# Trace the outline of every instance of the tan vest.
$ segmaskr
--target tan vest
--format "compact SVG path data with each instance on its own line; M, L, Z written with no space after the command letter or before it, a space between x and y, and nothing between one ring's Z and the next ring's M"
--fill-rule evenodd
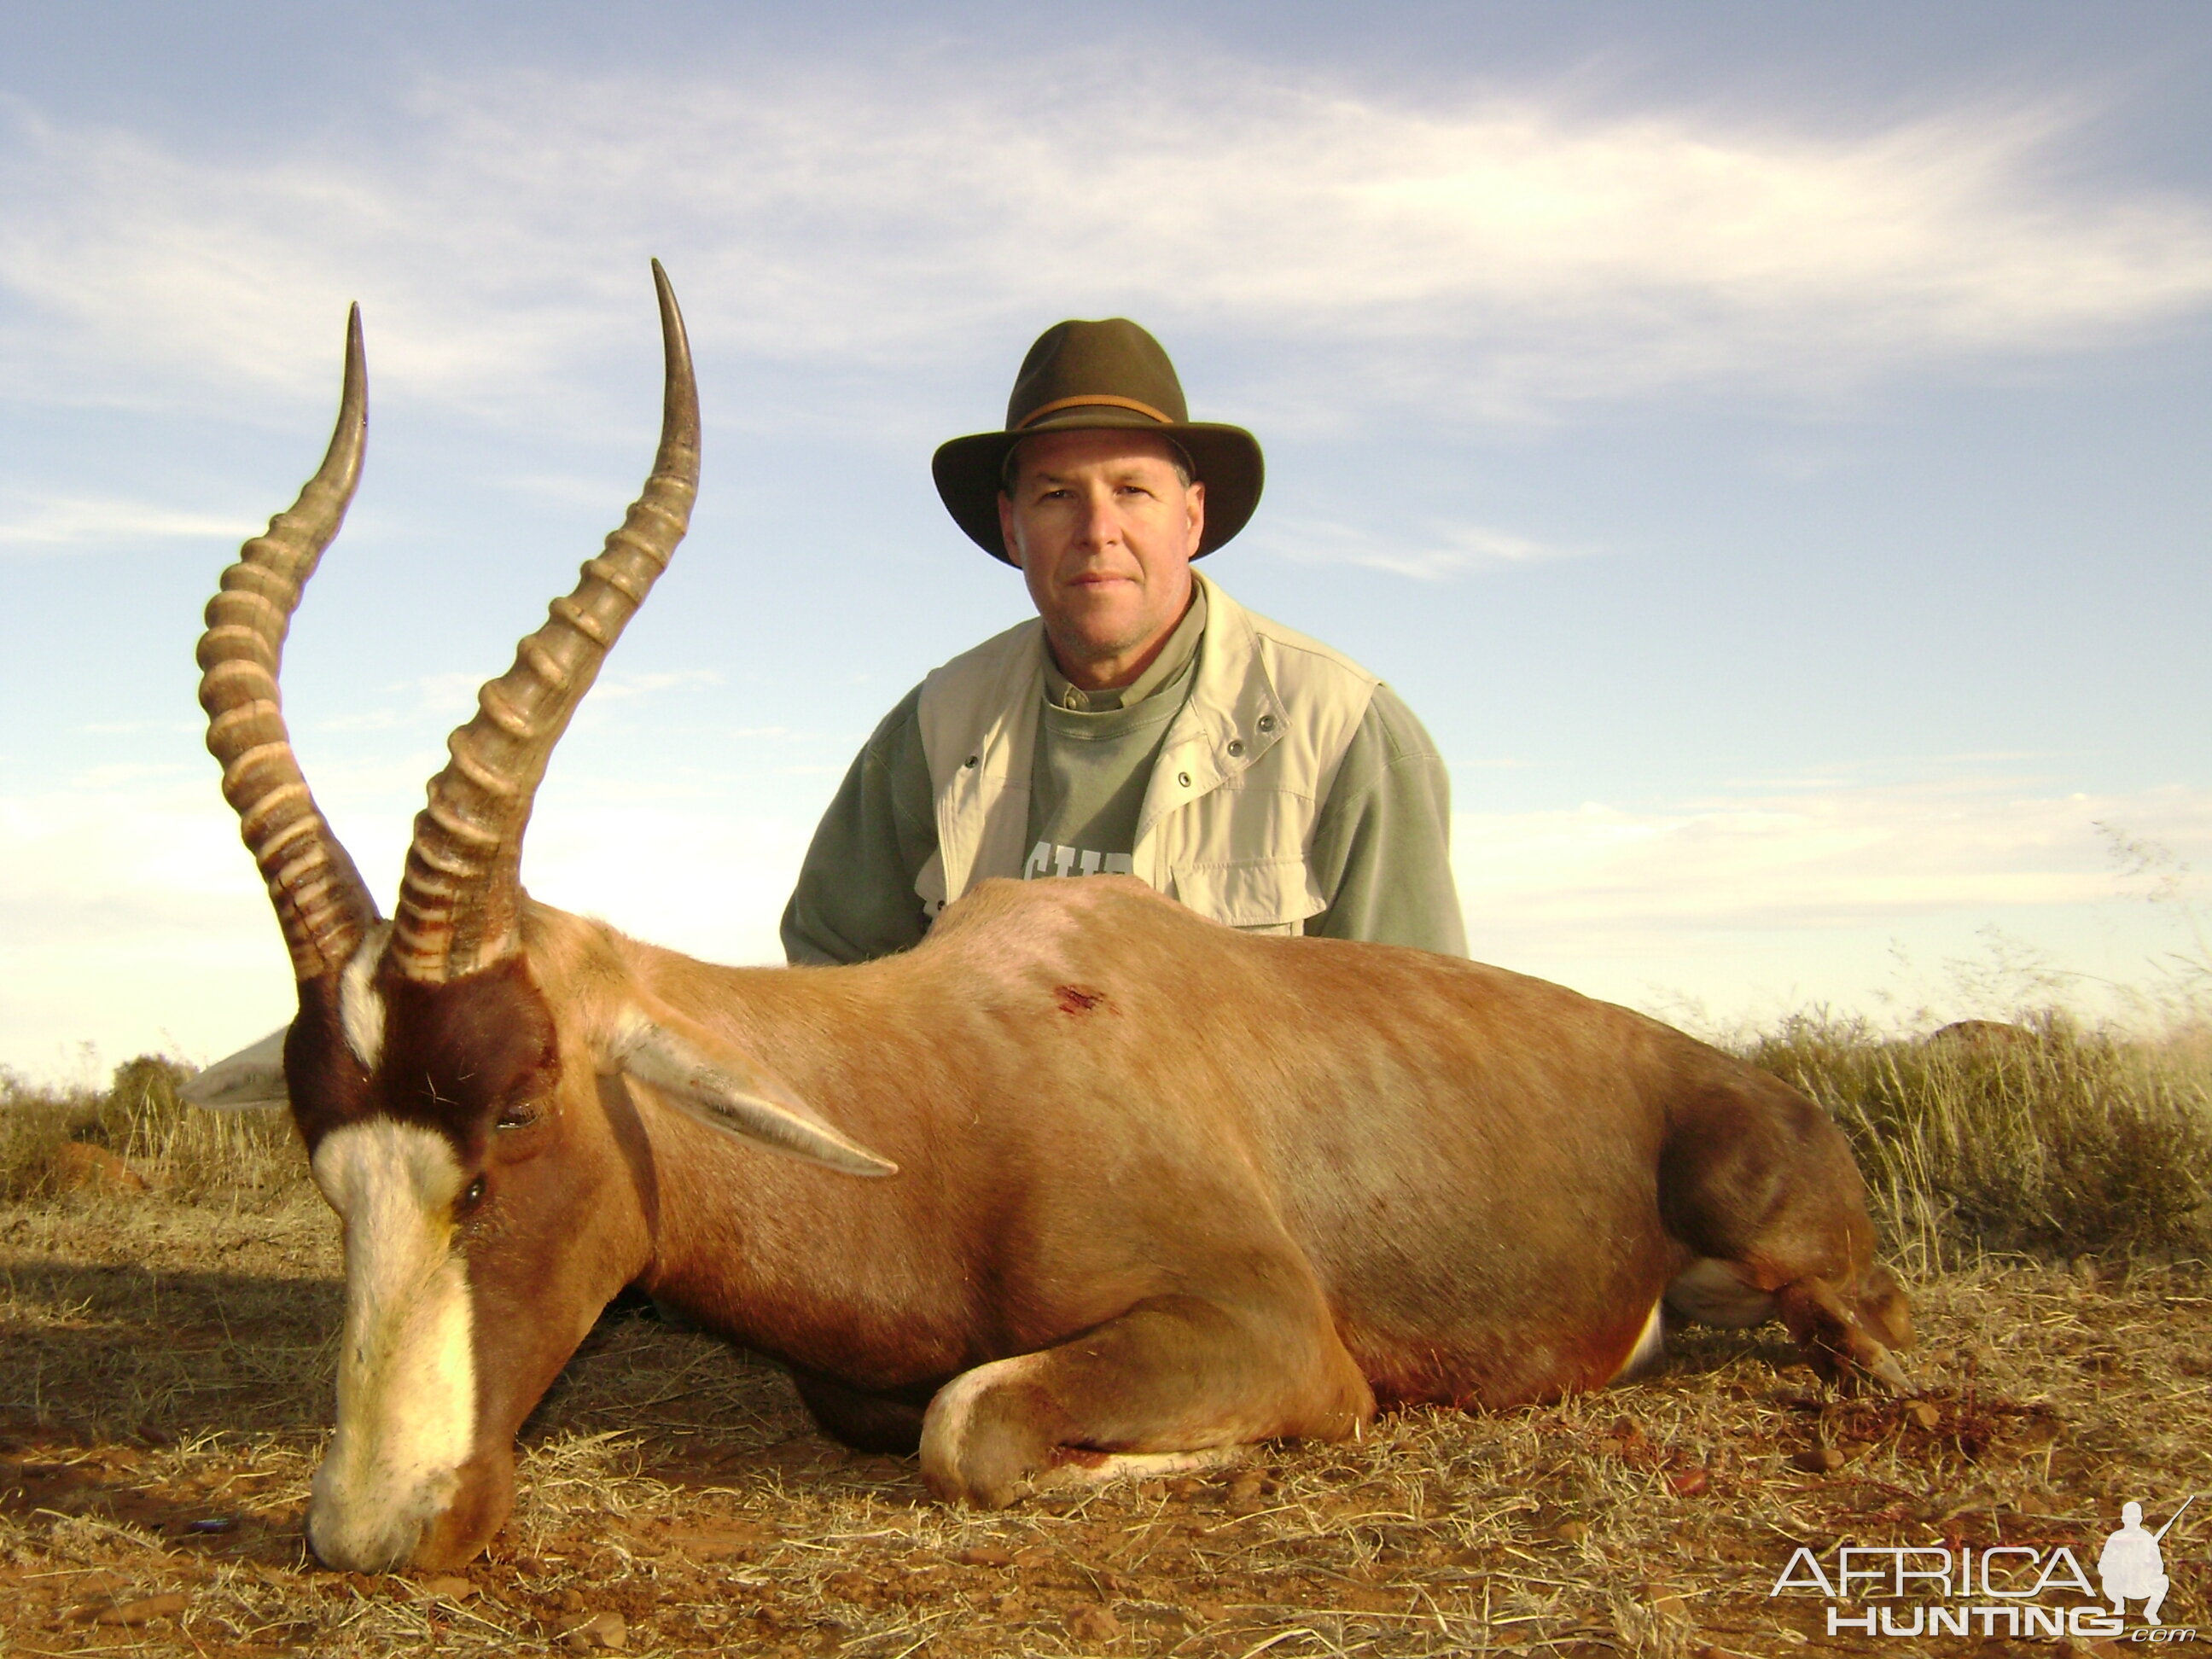
M1138 878L1203 915L1252 931L1293 934L1328 904L1306 861L1316 818L1379 682L1342 654L1241 607L1196 572L1210 608L1194 683L1164 739L1140 810L1132 864ZM1030 619L934 670L923 683L917 715L934 798L939 846L915 884L929 915L988 878L1020 876L1027 853L1030 778L1043 694L1046 645L1042 621Z

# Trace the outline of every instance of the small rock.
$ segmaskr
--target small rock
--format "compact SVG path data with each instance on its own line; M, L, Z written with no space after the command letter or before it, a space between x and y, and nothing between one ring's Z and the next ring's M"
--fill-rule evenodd
M1121 1634L1121 1626L1110 1610L1100 1606L1091 1605L1079 1607L1068 1615L1066 1620L1066 1627L1071 1636L1080 1641L1100 1643L1114 1640Z
M1932 1431L1938 1427L1942 1415L1935 1405L1925 1401L1913 1402L1907 1407L1905 1413L1910 1420L1923 1430Z
M190 1596L181 1592L163 1594L139 1599L102 1609L96 1616L95 1622L101 1625L131 1626L143 1625L156 1618L173 1617L182 1613L189 1605Z
M1668 1477L1668 1485L1670 1491L1677 1497L1691 1497L1704 1492L1709 1486L1709 1473L1703 1466L1695 1466L1675 1472Z
M1833 1446L1822 1446L1797 1453L1791 1459L1792 1465L1803 1472L1817 1474L1831 1474L1841 1469L1846 1462L1844 1453Z
M416 1595L422 1599L459 1601L465 1600L477 1593L477 1588L470 1579L454 1575L445 1575L416 1581L414 1586Z
M1589 1537L1589 1528L1587 1522L1580 1520L1567 1520L1552 1528L1551 1535L1555 1540L1571 1545L1580 1545Z
M562 1639L572 1651L585 1652L598 1650L622 1651L626 1649L628 1639L627 1622L620 1613L608 1609L597 1614L572 1628Z

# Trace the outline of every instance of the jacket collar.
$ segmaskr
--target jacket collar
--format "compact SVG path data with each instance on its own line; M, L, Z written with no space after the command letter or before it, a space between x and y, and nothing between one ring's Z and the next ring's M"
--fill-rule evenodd
M1166 736L1138 819L1137 838L1139 844L1158 815L1200 797L1241 774L1283 738L1285 725L1284 707L1267 672L1250 616L1205 574L1193 571L1209 609L1193 686Z

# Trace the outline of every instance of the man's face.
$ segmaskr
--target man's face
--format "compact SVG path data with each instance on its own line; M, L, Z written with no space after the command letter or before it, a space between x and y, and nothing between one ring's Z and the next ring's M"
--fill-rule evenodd
M1091 689L1127 683L1182 617L1191 590L1190 560L1199 545L1204 524L1204 485L1183 483L1176 467L1176 452L1166 439L1141 432L1111 429L1039 434L1021 443L1012 491L999 497L1002 532L1068 678Z

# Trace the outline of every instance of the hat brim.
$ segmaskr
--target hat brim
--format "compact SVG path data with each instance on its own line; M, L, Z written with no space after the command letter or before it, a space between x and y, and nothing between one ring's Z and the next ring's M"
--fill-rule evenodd
M1264 459L1257 439L1241 428L1220 423L1158 423L1139 416L1116 419L1109 410L1061 421L1048 421L1022 431L983 433L948 441L935 452L931 466L939 497L957 525L979 547L1003 562L1012 563L1003 540L997 506L1006 456L1023 439L1066 430L1126 429L1167 437L1188 452L1199 480L1206 485L1205 524L1194 558L1204 556L1230 540L1245 526L1256 507L1264 485Z

